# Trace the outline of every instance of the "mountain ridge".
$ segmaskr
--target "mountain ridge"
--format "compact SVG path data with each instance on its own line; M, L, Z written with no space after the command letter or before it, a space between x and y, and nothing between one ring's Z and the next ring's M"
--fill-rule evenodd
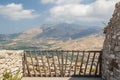
M28 30L27 31L32 31L30 32L35 34L35 33L37 34L30 38L48 38L57 39L68 40L70 38L74 39L75 38L79 38L83 36L83 38L86 34L86 36L92 34L100 32L102 28L98 27L86 27L75 24L61 23L62 24L48 25L41 25L41 27L36 27ZM27 35L26 36L24 35L26 37L30 36L28 35L32 36L33 34L26 34L26 33L26 31L21 34L25 34ZM34 29L36 28L37 30ZM21 35L19 35L21 36L23 35ZM78 37L75 37L76 36Z
M88 42L90 41L86 40L87 38L94 42L95 41L100 40L98 39L103 40L99 43L102 43L104 39L105 38L101 38L94 36L91 35L95 35L99 36L98 35L103 37L102 33L102 29L101 27L91 26L92 27L81 26L77 24L70 24L66 23L62 23L60 24L46 24L26 30L18 34L7 35L9 36L6 39L3 34L2 36L1 34L0 39L0 48L5 49L3 48L8 49L66 49L70 48L71 49L73 48L71 47L65 46L69 48L65 48L64 47L63 45L68 45L67 43L69 42L74 43L76 40L81 41L79 44L80 45L83 43L81 42L85 43L84 41ZM92 39L92 38L96 38L98 40ZM75 45L77 44L71 44L73 45L69 45L71 46ZM83 37L84 39L84 40L82 39ZM90 38L88 37L92 37ZM3 42L2 40L3 38Z

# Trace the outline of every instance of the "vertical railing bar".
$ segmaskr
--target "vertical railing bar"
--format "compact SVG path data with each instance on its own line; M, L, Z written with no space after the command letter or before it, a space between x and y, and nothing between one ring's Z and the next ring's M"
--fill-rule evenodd
M86 75L86 71L88 64L90 55L90 51L88 54L86 65L85 68L84 75Z
M59 50L59 56L57 52L57 54L59 67L60 72L61 76L62 76L61 72L62 74L61 69L60 58L59 59L60 52Z
M47 61L49 70L50 78L51 76L51 72L50 65L48 57L48 51L46 51Z
M65 68L64 72L65 70L64 74L64 78L65 76L66 70L67 62L68 56L68 52L67 50L66 57Z
M79 52L77 52L77 55L75 64L74 75L76 74L76 67L78 60Z
M73 60L74 52L72 50L71 62L70 64L69 75L70 76L72 64Z
M56 76L56 68L54 58L54 52L52 52L53 62L55 74L55 78Z
M99 75L102 76L102 57L103 51L101 51L100 56L100 68L99 73L100 71Z
M41 51L40 52L42 62L45 75L46 76L45 63L44 65L43 56L41 53L44 53Z
M92 67L93 67L93 63L95 58L96 53L95 51L92 59L92 63L90 68L89 75L91 75Z
M97 63L95 73L95 77L97 75L98 69L99 66L98 66L100 62L100 57L101 53L99 53L99 55Z
M37 63L37 64L39 71L40 76L42 76L41 73L40 67L37 55L37 51L35 51L35 55Z
M62 74L61 72L63 78L64 73L63 75L64 68L63 70L64 66L63 64L64 64L63 52L64 51L60 51L62 52Z
M25 60L28 73L28 76L32 76L31 75L28 64L26 56L26 50L24 56L25 56Z
M30 56L33 68L34 74L35 77L36 75L35 68L33 62L32 55L31 54L31 50L30 52Z
M23 51L22 63L23 67L23 76L25 77L26 76L25 73L25 51Z
M79 73L80 76L81 74L81 72L83 63L85 51L83 51L83 55L82 56L80 68Z
M55 63L56 73L55 77L58 77L57 73L58 75L58 70L57 72L58 68L58 60L57 62L58 58L57 55L58 51L57 50L53 51L56 52L54 54L55 56L54 63L55 61L54 65Z

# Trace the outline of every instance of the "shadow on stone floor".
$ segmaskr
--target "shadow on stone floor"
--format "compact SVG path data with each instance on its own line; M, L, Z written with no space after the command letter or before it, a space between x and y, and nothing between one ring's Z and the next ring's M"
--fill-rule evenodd
M71 78L67 80L103 80L100 78L88 77L71 77Z

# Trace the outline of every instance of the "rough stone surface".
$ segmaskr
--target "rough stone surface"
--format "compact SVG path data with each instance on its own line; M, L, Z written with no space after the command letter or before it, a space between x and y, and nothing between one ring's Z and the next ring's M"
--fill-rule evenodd
M110 20L110 22L109 22L107 27L105 28L104 32L106 36L106 38L104 42L103 53L102 59L103 57L102 66L102 79L105 80L120 80L120 2L116 4L115 9L113 16Z
M19 71L17 70L20 69L20 77L22 74L22 61L23 51L21 50L16 50L18 51L12 50L0 50L0 80L2 80L2 76L5 70L9 71L7 72L11 71L13 74L17 72L15 71Z
M25 77L21 80L101 80L101 78L97 78L87 77Z

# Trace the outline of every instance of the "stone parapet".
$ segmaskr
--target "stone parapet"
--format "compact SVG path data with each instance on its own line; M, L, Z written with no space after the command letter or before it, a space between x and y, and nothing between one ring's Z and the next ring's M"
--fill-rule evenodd
M120 2L116 4L113 16L110 20L110 23L109 21L107 28L106 26L104 33L105 31L106 38L104 42L103 50L103 54L102 59L103 57L102 64L102 80L120 80Z
M20 76L22 76L22 60L23 54L23 50L0 50L0 80L2 79L2 76L5 70L6 71L7 69L8 73L10 70L14 75L20 68Z

